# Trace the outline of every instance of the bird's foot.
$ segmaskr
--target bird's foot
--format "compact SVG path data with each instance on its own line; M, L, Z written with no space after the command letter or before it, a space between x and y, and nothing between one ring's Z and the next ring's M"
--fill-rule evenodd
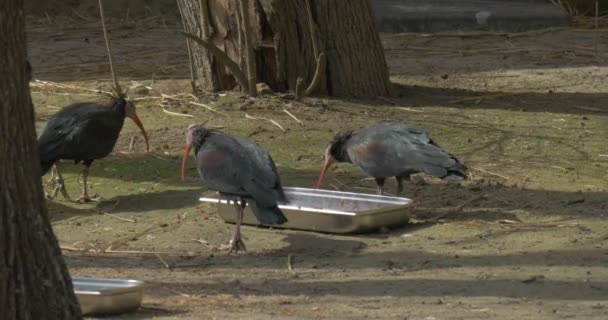
M247 250L245 245L243 241L240 237L236 238L233 238L229 243L224 245L219 248L222 250L227 250L229 254L230 253L239 253L237 252L242 251L246 252Z
M54 181L54 186L52 194L48 194L48 192L46 195L48 199L52 199L56 197L59 192L61 192L64 198L68 200L72 200L67 192L63 179L57 177Z
M102 199L102 198L96 195L92 197L90 197L87 195L82 195L77 201L77 202L82 203L89 203L94 202L96 203L101 201Z

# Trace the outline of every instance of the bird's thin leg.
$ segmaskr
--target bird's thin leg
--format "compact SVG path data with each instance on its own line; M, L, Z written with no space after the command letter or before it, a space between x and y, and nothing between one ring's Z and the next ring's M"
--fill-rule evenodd
M403 181L401 177L400 176L396 176L395 178L397 182L396 196L399 196L403 190Z
M383 185L384 187L385 178L375 178L377 185L378 185L377 192L379 195L383 195L384 194Z
M84 167L82 173L83 185L82 194L80 198L79 197L78 202L99 202L100 200L101 199L95 197L93 198L89 197L88 192L87 182L89 171L90 163L86 162L85 161Z
M239 250L246 251L246 247L242 239L240 228L243 220L244 211L246 203L242 198L240 201L240 206L235 200L235 207L237 211L237 219L235 228L233 236L230 242L230 246L229 253L238 253Z
M410 179L410 175L408 174L402 174L404 175L399 175L395 177L397 181L397 187L396 196L399 196L403 190L403 180L409 181Z
M56 173L55 183L55 187L53 193L51 197L52 198L56 197L57 193L60 191L65 199L71 200L71 199L66 190L64 180L61 174L57 165L53 165L52 170L54 170L54 173Z
M56 173L55 175L55 173L57 169L56 164L54 164L51 169L51 175L48 181L49 183L53 181L54 181Z

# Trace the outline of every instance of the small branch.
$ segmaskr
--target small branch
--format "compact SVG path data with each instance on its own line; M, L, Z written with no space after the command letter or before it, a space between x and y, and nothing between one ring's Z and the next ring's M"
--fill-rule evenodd
M509 180L510 178L506 176L495 173L479 168L472 168L472 169L488 174L502 178L506 180Z
M326 58L323 52L319 53L318 42L318 38L316 32L316 28L312 14L312 8L310 0L306 0L307 12L313 48L314 56L316 63L315 73L311 82L304 92L301 92L300 86L302 81L299 77L296 83L295 98L296 101L304 97L309 95L314 92L321 80L325 70L326 64Z
M466 98L454 100L447 102L450 104L456 104L464 102L479 101L481 101L485 99L490 99L506 97L526 94L526 92L512 92L510 93L493 94L482 96L481 96Z
M125 218L112 214L105 212L103 212L104 215L120 220L133 223L136 223L136 221L132 219Z
M302 97L302 91L301 93L303 80L300 76L296 81L296 86L294 94L295 94L295 98L293 98L297 101L301 99Z
M215 56L217 60L226 66L235 77L235 78L244 91L249 91L249 87L247 78L245 74L241 69L237 63L236 63L225 53L212 43L208 41L194 35L184 32L179 32L183 35L193 40L202 46Z
M166 110L162 104L159 104L159 105L162 109L164 113L166 113L170 115L177 116L193 118L194 116L192 115L179 113L173 112Z
M159 254L155 252L154 254L163 264L167 269L171 270L171 267L169 265Z
M304 125L302 121L301 121L294 115L287 110L285 108L283 111L286 113L292 118L296 121L301 125Z
M131 151L134 143L135 137L132 137L130 141L130 142L129 146L128 151Z
M211 107L205 104L200 103L192 101L191 100L190 104L203 107L212 112L222 115L226 117L230 117L228 114L218 111Z
M418 110L412 109L408 107L396 107L394 108L398 109L411 112L423 112L422 110Z
M264 120L268 121L274 125L278 127L284 132L286 132L286 131L279 123L272 119L260 117L261 118L257 118L249 115L250 114L245 113L245 117L248 119L257 120Z
M250 20L248 6L248 0L240 0L240 10L242 18L242 27L240 31L242 31L245 42L245 52L247 72L248 84L248 92L251 97L257 97L256 74L256 67L254 57L254 53L252 41L252 29L250 24Z
M322 53L316 57L318 58L316 59L317 63L314 75L312 80L310 84L304 93L304 96L307 96L311 94L317 87L321 81L322 77L322 75L324 72L326 64L326 57L324 53Z
M307 11L307 15L310 28L314 55L316 59L320 55L317 42L316 32L316 28L312 14L312 7L310 1L311 0L306 0Z
M125 92L123 92L118 81L114 68L111 47L108 37L107 30L105 23L105 20L103 7L102 0L98 0L99 7L102 26L106 47L112 76L114 83L116 93L118 97L125 97Z
M287 257L287 266L289 271L294 275L296 275L296 273L293 268L292 264L292 260L293 254L291 253L289 253Z

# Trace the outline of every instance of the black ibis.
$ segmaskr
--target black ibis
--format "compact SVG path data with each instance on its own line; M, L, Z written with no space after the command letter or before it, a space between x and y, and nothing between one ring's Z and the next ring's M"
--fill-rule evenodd
M106 105L86 102L69 105L58 112L49 120L38 140L42 176L47 173L51 167L55 167L58 184L55 193L60 189L65 197L69 198L65 190L64 182L58 169L55 165L60 159L73 160L75 164L82 162L84 166L82 173L83 185L82 194L79 201L87 202L99 200L88 197L87 184L87 178L91 164L95 160L104 158L112 151L123 126L125 117L131 118L141 131L145 139L147 152L149 147L147 134L136 112L136 106L126 98L113 98L112 104Z
M318 189L321 185L328 168L333 162L344 162L353 163L370 176L375 178L378 188L378 194L382 195L385 179L394 176L397 181L397 196L403 191L403 180L409 180L411 175L417 173L425 173L450 182L462 181L465 177L466 167L453 156L443 150L429 138L428 134L422 129L397 122L382 122L376 125L354 132L350 131L337 134L325 151L325 162L317 182Z
M257 220L263 224L272 224L279 225L288 221L279 207L277 203L288 203L274 162L269 154L256 143L250 140L239 136L226 134L202 127L189 126L186 132L186 143L182 165L182 179L184 179L187 161L191 148L194 148L197 168L204 185L211 189L219 192L220 196L234 202L237 215L237 220L233 236L229 244L229 253L241 250L247 251L240 232L245 205L249 204Z

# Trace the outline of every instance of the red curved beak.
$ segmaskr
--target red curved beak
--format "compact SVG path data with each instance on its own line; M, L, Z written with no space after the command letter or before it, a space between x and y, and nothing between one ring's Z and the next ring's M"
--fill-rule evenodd
M181 173L182 181L185 179L185 173L186 169L187 161L189 154L192 145L188 143L185 148L182 163Z
M136 114L132 115L134 116L130 116L130 117L132 120L138 127L142 133L144 137L146 144L146 152L149 152L149 142L147 134L140 120Z
M315 188L316 189L320 188L320 186L321 186L327 170L333 161L334 160L330 157L326 156L325 162L319 177Z

